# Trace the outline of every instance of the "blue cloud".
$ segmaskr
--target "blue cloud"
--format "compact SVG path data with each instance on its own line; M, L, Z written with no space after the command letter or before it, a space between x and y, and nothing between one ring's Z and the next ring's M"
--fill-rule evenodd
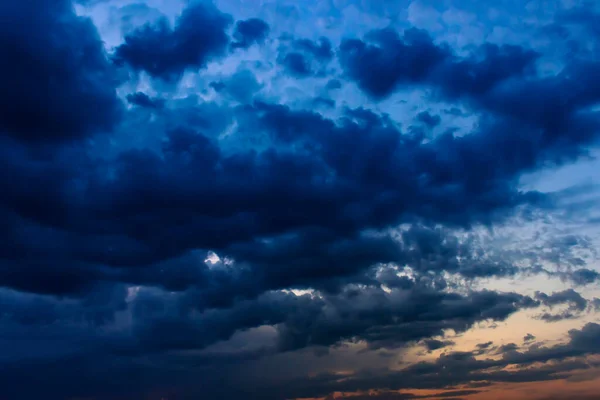
M460 389L471 382L525 382L553 379L583 367L586 355L598 353L596 324L570 331L568 343L543 348L530 333L524 338L529 347L483 343L472 351L454 352L445 349L461 339L443 337L450 332L461 333L487 322L504 321L522 310L561 307L560 311L541 313L537 318L547 322L576 319L598 306L568 286L592 285L600 276L582 252L593 249L592 240L562 233L543 242L565 218L564 194L545 193L522 185L526 175L574 163L596 151L599 128L600 77L594 47L596 15L591 8L563 10L527 31L532 43L508 44L491 35L464 48L444 42L449 15L439 15L440 31L430 32L383 18L388 6L365 6L356 1L336 12L321 4L319 18L298 27L276 25L267 6L221 2L232 17L208 1L190 2L170 24L168 17L121 32L120 21L104 19L108 4L74 8L67 0L34 0L35 5L0 4L0 16L11 23L0 25L0 47L7 61L0 68L0 304L0 349L0 384L11 398L136 398L156 394L180 398L282 398L323 397L335 391L369 390L373 388L450 390L441 396L469 395ZM428 351L445 350L435 361L406 364L401 371L356 372L346 380L329 374L293 381L281 360L336 356L363 345L363 354L389 356L399 349L422 344ZM514 281L537 274L561 279L565 288L547 295L541 282L535 295L476 288L475 284L500 278ZM534 232L536 245L528 247L514 234L518 249L506 250L491 237L514 222L531 227L545 223L546 232ZM243 378L261 362L269 361L281 375L249 382ZM354 18L363 15L368 33L349 31L340 17ZM117 45L103 43L92 20L102 25L100 31ZM557 49L544 48L543 38L558 39ZM148 11L129 6L131 15ZM510 25L510 21L499 14L498 23ZM488 352L503 358L483 359ZM504 369L514 364L533 368ZM589 194L580 186L574 195ZM534 363L554 362L538 369Z
M245 20L237 21L235 26L234 37L237 41L231 44L233 48L247 48L255 44L260 44L264 42L270 32L270 28L268 24L262 20L257 18L252 18Z
M293 39L290 44L291 51L285 49L279 57L279 62L284 68L289 75L298 78L305 78L317 75L321 76L325 74L324 68L328 65L333 58L333 52L331 43L326 37L322 37L316 42L306 39Z
M0 6L0 16L6 21L14 22L3 24L0 30L0 51L4 60L0 69L0 90L2 94L0 113L0 130L13 137L24 141L53 142L78 139L93 133L110 131L120 119L121 104L116 95L117 80L104 51L101 41L91 21L75 15L69 1L53 1L37 0L27 5L19 3L5 3Z
M229 41L227 30L232 22L231 17L222 13L208 2L195 2L183 11L173 28L169 27L169 22L164 18L153 24L148 24L133 31L125 37L125 42L116 49L114 56L115 61L120 64L128 64L134 71L144 70L152 76L166 80L177 80L186 69L194 68L198 69L204 67L211 58L221 56L225 54Z

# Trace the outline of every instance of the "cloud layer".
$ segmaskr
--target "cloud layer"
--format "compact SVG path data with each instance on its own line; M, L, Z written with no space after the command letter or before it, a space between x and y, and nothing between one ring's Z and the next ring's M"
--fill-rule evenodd
M543 181L562 185L559 191L526 184L527 179L593 161L600 129L600 65L596 10L589 3L549 10L532 1L528 26L519 28L499 5L495 22L506 31L501 41L496 30L466 38L468 46L447 39L453 28L491 30L480 11L460 2L443 11L412 1L401 21L388 18L397 11L352 1L319 2L315 17L282 2L244 7L237 1L175 3L155 9L119 0L72 3L66 0L35 0L34 4L0 4L0 50L7 61L0 69L0 193L0 385L10 398L93 399L148 398L333 398L334 393L355 399L476 398L502 384L596 377L599 353L597 239L595 185L552 177ZM563 329L549 343L537 338L542 332L515 329L519 343L467 340L484 329L519 325L518 318ZM351 28L353 15L369 22ZM509 31L531 40L512 40ZM254 377L261 368L273 372Z

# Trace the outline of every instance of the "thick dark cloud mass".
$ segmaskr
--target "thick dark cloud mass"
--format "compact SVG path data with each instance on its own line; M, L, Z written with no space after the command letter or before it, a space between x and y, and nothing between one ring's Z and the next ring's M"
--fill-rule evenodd
M401 38L396 31L388 29L370 32L366 38L367 42L357 39L347 39L342 42L339 55L341 64L347 75L369 94L376 98L381 98L389 95L400 84L416 84L425 83L435 68L451 57L450 49L436 46L427 32L412 27L405 32Z
M358 83L360 88L377 99L388 96L403 85L438 85L445 96L451 97L472 96L481 96L498 84L510 78L522 76L537 58L537 53L512 45L499 46L486 43L470 57L462 59L454 55L446 45L434 43L428 33L422 30L412 28L405 31L402 37L396 32L388 29L373 31L366 35L364 41L359 39L347 39L342 42L339 51L340 62L347 76Z
M280 62L288 73L292 76L300 78L311 76L313 72L309 63L309 62L303 54L295 52L287 53Z
M133 325L130 333L120 332L99 334L92 348L85 340L89 328L106 326L108 316L102 313L110 309L122 309L123 303L110 303L123 296L115 293L98 296L87 302L84 315L81 304L56 302L42 298L23 301L15 295L7 295L3 299L7 312L4 323L34 325L42 332L50 332L57 323L70 327L71 340L82 341L81 346L92 354L101 349L105 357L126 357L119 363L125 370L136 368L127 358L141 353L153 357L166 350L202 349L220 340L230 337L236 330L267 324L274 324L278 332L277 351L290 351L310 346L339 344L341 340L367 340L373 348L397 346L442 333L445 329L453 329L459 332L469 328L474 322L488 319L502 320L521 307L536 306L532 299L514 294L501 294L493 292L478 292L465 296L440 293L422 283L412 290L395 290L390 293L377 289L349 288L338 294L317 298L309 295L299 296L289 293L271 293L263 295L254 301L242 301L227 309L207 311L196 316L188 311L194 294L166 297L159 292L143 291L138 294L132 306ZM58 398L72 389L71 396L87 394L84 388L71 386L65 390L54 389ZM17 369L3 367L2 377L22 373ZM32 393L39 389L32 386L21 393ZM49 385L41 375L40 380L44 386ZM125 388L114 388L110 389L122 392ZM62 372L53 374L62 379Z
M277 351L291 351L313 346L325 346L338 345L345 341L367 341L372 348L393 348L443 333L448 328L461 333L478 321L490 320L501 321L519 309L533 307L538 304L530 298L510 293L478 292L466 296L441 294L424 284L420 283L410 290L394 290L389 293L373 287L362 289L350 286L339 293L315 297L308 295L300 296L284 293L269 293L261 296L255 300L238 302L228 309L207 311L195 318L186 313L177 315L167 311L170 307L181 311L196 308L201 292L192 292L174 299L172 305L157 294L140 295L134 305L134 342L126 344L118 342L115 351L125 351L128 345L130 351L152 351L172 349L202 349L220 340L228 339L236 330L264 325L276 325L278 334ZM177 336L167 334L168 330L177 328ZM368 316L364 309L372 309Z
M3 2L0 6L0 16L4 22L0 27L0 51L3 61L0 70L0 131L18 140L50 143L81 138L91 133L111 130L117 121L120 113L120 103L116 96L116 81L95 28L90 20L76 16L68 0L54 1L36 0L29 2Z
M136 92L126 96L127 101L131 104L136 106L148 108L157 109L163 108L164 104L164 100L160 99L152 99L146 94L142 92Z
M423 343L426 349L430 352L450 346L454 345L456 343L455 342L448 340L444 341L435 339L428 339L424 341L423 342Z
M582 268L574 271L569 275L570 279L577 285L584 285L591 284L600 279L600 274L596 271L584 268Z
M576 58L567 62L565 68L554 77L532 77L534 63L538 57L537 53L512 45L500 46L485 44L473 56L462 59L452 54L445 45L435 45L425 32L411 29L404 32L402 39L397 33L387 30L375 31L367 35L364 41L357 39L347 39L340 46L340 61L345 72L365 92L376 98L388 96L402 85L419 85L432 88L442 98L455 100L462 99L476 109L488 111L508 131L514 131L515 135L504 133L502 141L495 144L511 146L512 156L503 155L504 160L512 159L516 162L526 162L533 152L544 152L561 145L561 155L555 154L557 160L571 157L578 152L577 146L597 139L599 128L598 116L585 109L600 100L600 92L597 62L583 61Z
M135 398L280 399L331 395L334 391L361 392L380 388L378 398L427 398L417 394L392 392L403 389L439 389L438 398L469 397L497 382L539 382L591 366L598 347L599 326L593 322L569 332L569 343L545 347L524 330L511 343L479 339L474 351L454 352L466 332L528 310L538 323L586 318L599 309L599 301L568 286L593 291L600 275L589 262L595 244L585 236L562 233L553 218L565 219L559 196L524 188L523 179L544 169L562 166L593 153L599 133L600 68L593 49L575 48L568 58L525 45L485 43L459 49L418 28L372 30L360 39L334 33L338 26L327 19L319 20L325 31L295 30L293 36L257 17L224 14L210 1L190 1L171 26L168 17L123 31L122 43L103 43L90 19L79 16L67 0L0 3L0 49L5 57L0 69L0 386L9 399L106 399ZM406 362L392 369L364 370L349 363L347 378L339 378L344 357L359 350L382 366L411 346L433 362ZM552 227L535 234L535 245L504 249L495 232L513 223L534 227L538 221ZM510 282L538 274L567 286L551 294L542 287L531 296L485 284L499 278ZM596 31L576 9L557 14L552 24L567 29L582 26L577 36ZM299 378L286 367L297 362L301 372L318 356L324 361L315 376ZM407 90L424 90L416 105L390 101ZM260 363L273 363L272 373L252 379ZM80 13L112 5L80 1ZM153 79L128 75L144 71Z
M565 304L569 306L567 309L557 314L544 313L538 317L541 319L548 322L556 322L561 320L575 318L577 314L582 312L588 307L588 301L573 289L569 289L564 291L554 293L550 295L543 293L536 293L536 299L540 301L543 304L551 308L556 306Z
M429 128L433 128L440 124L441 122L441 117L438 115L433 115L426 111L422 112L417 115L417 120L422 123Z
M600 37L600 14L595 11L592 2L584 2L584 3L558 13L555 20L555 27L559 28L564 27L568 27L577 28L581 27L593 34L592 37L596 38Z
M367 391L374 386L388 390L417 389L444 389L469 383L484 389L495 383L509 383L547 381L555 379L552 374L560 373L568 376L577 370L590 368L582 360L570 361L574 358L596 353L600 351L594 337L600 333L600 324L589 323L579 330L574 329L569 332L569 340L567 344L550 347L538 347L522 352L510 350L500 359L476 359L473 352L454 352L440 355L434 362L419 362L399 371L378 371L376 376L373 371L363 371L343 380L334 374L323 374L310 379L287 384L282 390L282 396L303 397L316 397L335 392ZM527 368L537 363L548 363L545 367ZM503 369L509 365L518 366L510 370Z
M326 62L331 60L333 57L332 45L330 41L326 37L322 37L316 42L306 39L300 39L292 41L292 47L297 50L305 53L311 56L320 61Z
M332 43L326 38L321 36L318 41L314 42L307 39L298 39L292 40L288 49L283 50L279 57L279 62L284 68L289 75L298 78L304 78L312 76L322 76L326 73L325 69L333 57Z
M196 1L187 7L178 18L175 26L171 27L166 19L161 19L155 24L149 24L137 29L125 37L125 43L117 47L114 57L116 62L127 64L135 71L145 71L152 76L166 80L175 80L181 77L185 70L194 68L198 69L204 67L211 58L224 55L230 40L227 31L232 21L230 16L222 13L210 3L205 1Z
M423 145L412 138L402 141L400 133L390 122L369 112L355 110L338 125L313 113L291 111L286 107L260 104L251 110L265 130L285 147L296 132L295 140L320 149L311 155L287 150L226 155L207 136L185 129L176 129L169 132L160 154L142 151L123 152L113 165L96 164L90 167L91 160L63 159L57 157L36 168L26 168L9 157L6 162L16 175L28 173L31 179L39 179L49 189L42 205L34 199L22 200L30 195L31 188L11 187L6 201L21 214L15 220L35 217L52 224L52 228L32 228L17 236L12 232L12 262L20 263L19 252L39 255L39 268L30 262L5 278L15 285L34 285L34 281L20 279L59 257L69 257L74 263L61 263L63 272L75 268L69 275L74 290L87 279L123 279L131 274L128 270L106 269L102 266L123 267L153 264L194 249L222 251L241 263L250 262L249 282L236 282L249 293L293 285L311 285L313 280L353 274L375 263L420 259L419 252L428 257L441 233L415 228L404 235L408 245L424 246L408 257L394 241L386 237L370 238L361 235L361 229L390 227L413 215L437 221L464 224L491 219L494 212L535 200L537 196L521 194L510 186L511 176L480 182L486 171L465 168L464 163L452 174L452 154L445 161L436 156L438 141ZM510 274L516 271L511 265L473 263L464 273L472 277ZM480 139L478 133L463 139L440 138L439 145L446 152L462 152ZM66 242L33 252L34 238L56 241L61 234ZM168 276L154 277L150 268L148 274L137 272L136 283L161 281L170 286ZM193 275L188 278L177 277L178 287L199 284ZM423 269L461 269L460 265L430 266ZM61 172L60 176L44 177L51 170ZM69 252L66 243L82 243ZM68 282L60 281L60 291L67 290ZM345 140L348 153L338 152ZM81 272L80 262L88 266L89 272ZM47 280L44 291L52 291L52 285ZM323 257L334 257L323 266ZM58 273L55 266L44 273ZM270 242L262 242L259 237L270 237ZM402 171L416 171L413 176ZM102 175L111 168L110 176ZM377 159L370 156L379 151Z
M270 32L270 28L268 24L262 20L257 18L251 18L249 19L236 22L234 36L236 42L232 43L232 48L247 48L255 44L260 44L264 42Z
M243 104L250 103L256 92L260 90L262 86L256 79L255 75L251 72L247 70L242 70L237 72L227 79L223 81L211 83L211 85L215 91L228 95L230 98Z

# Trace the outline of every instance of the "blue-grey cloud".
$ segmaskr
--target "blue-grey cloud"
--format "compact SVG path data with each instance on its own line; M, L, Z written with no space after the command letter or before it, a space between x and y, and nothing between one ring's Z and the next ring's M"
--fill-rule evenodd
M328 38L322 37L315 42L307 39L293 39L290 44L282 49L278 61L289 75L298 78L305 78L313 76L323 76L327 73L324 70L333 58L332 45Z
M185 70L194 68L198 69L204 67L211 58L224 55L229 43L229 38L227 31L231 23L231 17L221 12L208 2L194 2L185 9L177 20L174 27L170 26L168 21L164 18L155 23L145 25L128 34L125 38L125 42L116 49L113 59L119 64L126 64L136 71L145 71L152 76L169 81L179 79Z
M0 110L0 129L3 133L19 140L50 143L81 138L93 133L110 131L119 120L121 104L116 95L117 79L104 51L101 40L91 20L76 16L69 1L53 1L37 0L28 4L20 3L5 3L0 6L0 15L4 21L14 21L0 26L0 51L4 60L0 72L1 105Z
M146 94L142 92L138 92L129 94L125 97L129 103L138 106L148 108L158 109L163 108L165 103L164 99L156 98L151 98Z
M260 44L264 42L270 32L270 28L268 24L262 20L257 18L252 18L236 22L233 36L236 41L232 45L233 48L247 48L255 44Z
M599 276L580 252L594 249L592 238L560 232L538 245L505 252L477 235L481 228L488 237L511 220L520 223L565 220L560 195L525 188L522 178L587 157L595 148L600 128L596 106L600 100L597 58L593 49L596 15L591 8L562 10L535 30L536 39L555 36L558 29L574 44L570 58L536 44L481 43L461 49L444 42L436 32L409 27L401 31L374 21L369 33L340 34L339 14L309 22L320 29L285 34L266 14L228 16L209 1L190 2L170 24L168 17L137 27L135 17L97 28L123 43L103 43L91 19L76 15L110 5L76 8L67 0L35 0L33 4L2 3L0 14L7 22L0 27L0 49L7 60L0 68L0 292L0 386L10 398L138 398L157 395L179 398L248 398L273 399L326 396L336 391L388 390L415 389L444 389L438 397L468 396L481 389L461 385L549 380L585 367L587 355L598 354L598 324L570 331L568 343L545 348L528 333L523 345L482 343L469 353L448 351L459 338L448 338L448 331L460 334L480 324L505 321L517 312L545 307L537 317L545 321L574 320L598 308L598 299L588 300L568 285L592 289ZM335 374L290 378L243 380L260 362L318 354L325 359L346 346L363 347L366 354L389 354L412 345L444 353L435 360L404 365L401 371L359 371L344 380ZM547 295L542 287L533 295L473 288L483 280L514 279L535 274L561 279L566 288ZM343 14L361 13L365 6L353 4ZM533 368L503 369L510 364ZM102 25L103 14L90 16Z

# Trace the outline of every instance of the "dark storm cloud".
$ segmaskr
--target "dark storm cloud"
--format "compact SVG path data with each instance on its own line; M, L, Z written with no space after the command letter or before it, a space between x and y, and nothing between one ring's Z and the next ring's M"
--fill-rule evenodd
M93 24L88 19L76 16L69 1L65 0L56 1L37 0L30 2L3 2L0 6L0 16L4 22L0 27L0 52L3 60L0 72L0 131L21 141L54 142L82 138L92 133L111 130L119 119L121 105L116 96L116 80L105 54L102 43Z
M417 115L417 121L421 122L422 123L429 128L433 128L440 124L441 122L441 117L438 115L433 115L426 111L423 111Z
M257 80L253 73L244 69L237 72L221 81L211 83L211 87L218 92L227 95L232 99L241 103L250 103L253 97L262 87L262 86Z
M142 92L135 92L137 93L128 94L126 97L127 101L131 104L141 107L156 109L160 109L164 107L165 102L164 99L156 98L151 98L146 94Z
M594 8L594 4L591 2L584 2L580 5L578 5L558 13L552 26L552 27L556 29L564 27L582 27L589 31L592 35L592 38L600 39L600 14Z
M438 47L426 31L412 28L405 31L402 37L394 30L389 29L373 31L366 36L364 41L357 39L346 39L341 43L339 53L340 62L347 76L356 82L360 88L375 98L382 98L388 96L399 84L416 84L425 82L434 69L451 56L450 49L443 47Z
M451 346L455 344L455 342L449 340L445 341L434 339L428 339L423 341L423 344L428 351L430 352L447 347Z
M469 384L485 387L495 383L510 383L548 381L556 379L555 374L570 375L575 371L590 368L584 358L576 358L599 353L600 349L595 338L600 332L600 325L589 323L579 330L575 329L569 331L569 342L551 347L538 347L522 352L510 349L500 360L475 358L473 352L456 352L443 354L433 362L419 362L399 371L362 371L341 380L337 374L324 374L313 377L286 383L286 388L290 391L285 393L286 397L317 397L334 392L343 392L364 391L374 387L390 390L423 389L444 389ZM526 368L536 363L547 363L536 368ZM507 370L503 369L510 365L518 367Z
M337 79L332 79L328 81L325 87L325 89L330 90L334 90L341 89L342 87L342 83Z
M114 321L114 314L119 311L125 310L126 306L125 300L126 290L123 285L103 284L98 284L84 299L57 299L51 296L33 295L15 291L6 290L0 291L0 298L3 309L2 322L9 322L25 326L47 327L55 324L67 323L96 326L102 326Z
M513 276L520 272L518 268L499 257L487 256L477 244L472 240L459 241L457 236L443 229L424 226L413 225L410 229L402 233L403 242L409 265L417 271L424 272L446 271L459 274L470 279L495 276Z
M54 273L63 290L76 289L87 280L122 279L137 274L139 283L143 283L147 273L103 268L151 265L194 249L223 251L241 264L250 263L249 281L233 280L247 294L289 285L312 285L314 281L355 274L377 262L419 261L419 252L431 260L414 265L419 270L448 269L474 277L516 274L517 268L500 261L469 263L468 254L448 241L442 243L445 232L415 226L404 237L411 249L400 258L400 247L389 239L360 237L363 229L393 226L411 215L461 225L494 219L494 214L537 199L537 195L519 193L512 184L512 175L501 175L503 167L498 148L484 141L485 131L463 138L444 137L423 145L416 137L404 137L389 119L365 110L351 110L339 121L328 120L315 113L261 103L245 111L251 111L259 126L283 147L279 150L227 154L209 137L189 129L170 130L159 154L145 150L125 151L108 164L87 159L85 153L66 152L35 163L23 148L6 146L7 156L2 160L10 175L40 182L37 186L6 185L5 203L16 213L14 230L24 218L52 225L41 229L32 221L31 228L11 237L13 258L6 261L5 285L35 288L34 280L27 278L35 270ZM41 239L57 242L56 231L66 239L57 246L32 250ZM285 149L292 141L316 147L312 153ZM18 253L36 257L36 263L24 263L25 268L12 269L22 262ZM451 255L466 257L461 265L441 262ZM339 253L325 270L322 256ZM56 261L60 269L42 267ZM57 278L71 269L66 281ZM44 191L44 197L34 195L37 190ZM179 287L198 284L193 280ZM484 157L489 168L481 168ZM259 237L271 240L268 246ZM52 286L39 282L49 290Z
M563 312L556 314L546 313L540 314L540 315L536 317L543 321L550 323L562 321L572 319L576 319L579 315L569 311L563 311Z
M305 314L306 320L295 319L293 323L284 325L282 329L282 345L287 349L300 348L311 344L332 345L342 337L357 340L365 340L371 348L394 348L410 342L415 342L424 338L443 334L444 330L451 329L457 332L465 331L477 320L504 320L511 314L522 308L534 307L535 303L529 298L511 293L475 292L467 296L439 296L439 292L421 289L416 289L406 293L399 291L386 295L373 289L362 290L354 289L347 289L337 296L329 299L338 310L333 314L325 308L322 315ZM367 314L361 312L363 305L374 301L384 306L378 311ZM402 302L406 294L412 306ZM480 306L481 314L474 311ZM394 323L397 319L403 323Z
M460 332L478 321L487 319L502 320L521 307L530 307L532 300L513 293L475 292L467 296L444 294L430 288L423 286L415 290L387 293L379 288L349 288L338 294L315 297L309 295L297 296L290 293L275 292L264 294L255 300L238 302L228 309L208 310L202 313L190 313L189 296L170 296L143 288L132 301L132 326L98 331L90 347L91 328L105 324L103 311L115 308L107 307L110 301L123 297L108 293L90 300L86 312L98 310L99 314L90 315L98 325L86 325L87 315L79 315L83 308L74 303L63 304L53 301L46 304L28 294L20 301L4 301L7 318L17 323L47 327L48 332L40 328L37 334L21 330L21 341L37 341L40 333L51 334L50 326L80 326L72 334L70 349L81 343L78 353L84 352L98 361L97 368L80 360L64 358L63 368L50 374L60 381L71 370L78 377L81 369L95 372L82 382L60 388L43 374L36 378L37 385L21 389L21 393L31 393L42 388L57 398L66 394L84 396L102 394L92 376L112 377L106 393L119 393L126 388L135 396L145 390L160 389L162 381L171 387L180 382L189 395L187 386L191 384L191 376L181 375L181 381L174 382L168 365L173 367L173 373L179 369L163 351L168 350L201 349L231 336L236 330L274 323L278 333L276 351L291 351L308 346L337 344L345 340L368 340L374 347L399 345L442 333L446 328ZM16 379L24 372L44 368L46 361L41 359L18 364L0 363L0 379ZM105 362L114 364L118 371L139 371L131 385L120 387L121 379L111 375L115 370L110 368L100 373ZM166 366L138 364L134 355L142 355ZM201 355L189 366L197 372L203 371ZM148 366L156 371L155 382L144 379ZM215 393L208 393L218 399L218 392L228 392L227 387L209 387ZM257 394L258 399L270 389L262 387ZM240 387L240 391L253 391L247 387ZM283 398L276 390L273 398ZM209 375L219 377L220 371ZM43 308L51 307L53 314ZM242 363L244 359L240 357L237 362Z
M367 34L364 39L346 39L340 44L339 55L341 66L350 79L356 82L361 89L376 99L381 99L388 96L401 86L418 85L433 85L440 88L444 96L451 98L466 96L476 97L484 94L496 85L509 78L522 76L538 57L536 53L517 46L484 44L469 58L461 59L453 55L447 45L435 43L426 31L410 28L400 36L396 31L389 29L373 31Z
M600 274L596 271L584 268L580 268L568 274L569 279L573 281L577 285L586 285L591 284L600 279Z
M316 107L321 107L327 109L332 109L334 108L336 104L334 100L325 97L319 96L320 97L316 97L313 101L313 105Z
M545 305L552 307L553 306L564 304L568 304L570 309L577 311L584 311L587 305L587 300L582 297L579 293L572 289L568 289L563 291L553 293L549 295L542 293L537 292L535 297Z
M296 50L307 54L322 62L326 62L330 61L333 57L333 53L332 46L331 42L325 37L320 37L316 43L312 41L307 39L298 39L293 41L291 46Z
M313 73L310 62L303 54L295 52L291 52L284 55L280 61L280 63L285 69L288 74L294 77L300 78L304 78L312 75Z
M570 343L548 348L535 345L524 351L513 345L500 348L501 360L475 359L495 350L490 343L470 352L446 354L432 363L420 363L397 373L318 376L285 386L266 378L245 386L230 384L232 377L243 377L242 364L261 358L361 343L369 350L397 349L421 343L430 351L453 345L452 340L437 340L450 330L461 334L480 322L503 321L518 311L540 306L567 308L566 314L548 315L547 320L574 316L599 305L570 290L533 298L516 293L471 290L453 281L515 276L529 270L485 248L471 233L472 226L487 226L534 207L552 210L554 197L520 189L520 177L541 167L556 166L585 153L596 137L598 122L590 109L600 98L596 63L573 59L557 76L537 77L530 68L540 55L522 47L485 44L463 58L419 29L409 29L401 36L390 30L375 31L362 39L343 40L338 55L344 74L369 95L381 100L403 86L428 86L434 99L460 103L482 116L475 129L463 136L447 133L425 138L424 129L403 131L391 116L363 108L334 109L345 100L320 96L303 103L333 109L335 118L296 108L268 92L269 81L242 67L229 76L210 77L214 104L199 95L183 97L158 80L160 99L127 87L129 108L121 112L112 68L91 22L75 15L69 2L36 0L25 4L0 4L0 14L7 22L0 27L0 47L7 60L0 69L0 169L0 385L11 398L138 398L158 393L177 398L273 399L330 394L334 390L365 390L373 388L448 388L471 381L518 382L553 379L554 374L582 367L583 362L564 359L598 353L598 325L592 324L570 332ZM183 11L172 28L166 19L131 30L114 53L116 63L173 83L187 70L198 70L235 49L264 43L271 28L256 17L236 22L232 45L228 36L232 19L207 2L194 2ZM276 54L288 76L328 78L324 93L342 88L343 82L327 77L335 55L330 39L289 39ZM578 285L597 282L597 276L573 250L590 244L571 235L546 244L554 250L527 259L578 268L563 275ZM269 324L272 344L220 356L201 352ZM511 371L501 369L509 364L526 365L552 360L559 363L538 369ZM425 112L414 117L431 129L441 124L441 118ZM474 393L457 388L437 397L454 397ZM300 297L284 289L316 289ZM109 130L116 132L109 138L92 135Z
M517 344L513 343L509 343L499 347L498 352L500 354L513 352L518 350L519 348L519 346Z
M279 249L294 243L296 255L319 249L316 254L324 255L331 249L360 249L365 240L357 234L364 229L391 226L413 215L437 222L465 225L493 220L496 211L510 210L519 205L540 199L535 193L521 194L514 185L519 174L549 160L547 154L530 149L521 157L513 151L520 142L506 141L512 125L486 126L462 139L447 134L425 144L421 138L403 134L389 119L362 109L350 110L337 122L315 113L262 103L245 109L257 117L257 124L277 142L269 151L225 154L211 138L189 129L173 129L158 155L146 150L121 153L114 164L89 160L84 152L75 157L76 149L39 159L17 144L6 142L3 166L15 180L5 179L7 214L15 223L4 232L13 240L12 258L5 262L5 285L21 288L37 286L24 276L34 271L59 277L72 270L68 279L60 281L61 291L75 290L83 280L131 279L133 272L103 268L107 264L115 267L151 265L194 249L217 249L258 266L251 271L272 271L295 255ZM404 236L406 240L430 261L416 264L418 270L454 270L470 277L512 275L518 270L509 264L473 262L470 266L442 262L447 255L459 256L457 243L433 244L442 240L438 232L416 227ZM377 243L369 257L330 270L322 275L352 274L374 263L404 260L394 251L381 251ZM199 33L188 26L195 17L225 19L216 11L197 6L187 9L170 35L183 35L183 44ZM297 274L294 267L286 278L269 277L281 284L311 284L311 271ZM300 41L296 46L313 56L327 58L328 46ZM51 240L58 233L76 249L72 250L63 244L32 251L37 239ZM269 252L281 251L276 260L270 255L254 255L246 249L266 247L253 238L267 236L271 242ZM39 259L25 263L22 276L12 270L19 257L27 253ZM324 239L318 245L303 238L317 233ZM412 32L411 43L426 40L422 32ZM130 101L148 105L146 98L135 94ZM15 235L18 225L26 221L32 226ZM315 150L310 153L285 148L292 145ZM246 92L234 93L242 101L250 101ZM310 260L316 271L320 268L319 256ZM44 263L65 265L59 268L43 268ZM22 181L37 182L36 186L13 184ZM320 226L320 230L301 231L309 226ZM37 227L40 222L51 227ZM165 57L170 62L178 57Z
M499 294L492 292L473 293L467 297L441 294L424 283L406 291L402 289L388 294L378 288L347 288L337 294L325 294L323 298L279 293L264 295L252 301L235 302L223 310L205 310L208 287L178 295L142 290L132 304L135 342L131 342L126 336L106 338L108 348L119 353L155 352L163 350L203 348L220 340L227 340L236 330L268 324L278 325L280 350L290 350L317 345L330 345L345 340L368 340L373 347L394 347L405 343L440 334L446 329L464 330L480 319L502 320L520 308L535 306L531 299L513 294ZM52 322L55 328L71 326L85 322L84 318L92 318L102 324L112 320L116 311L123 310L123 291L118 297L102 295L113 284L88 289L85 296L63 303L40 297L21 295L22 304L5 302L5 316L21 325L35 323L40 327ZM192 310L204 310L197 319L189 317ZM176 337L167 333L177 328ZM399 318L405 321L399 325L393 322ZM194 266L191 259L182 265ZM213 298L213 305L223 306L228 303L214 304ZM367 316L363 310L370 310ZM224 297L228 293L218 293Z
M531 342L535 340L537 338L533 335L528 333L525 337L524 335L523 341L527 343L527 342Z
M591 303L592 303L593 309L593 310L597 312L600 311L600 298L594 298Z
M270 32L270 28L268 24L262 20L257 18L252 18L236 22L233 36L236 41L232 43L232 48L248 48L254 44L260 44L264 42Z
M306 39L293 39L290 44L280 49L280 54L278 60L279 64L283 66L286 72L291 76L298 78L304 78L316 75L324 75L324 69L333 58L332 45L328 38L322 37L316 42Z
M544 313L537 317L547 322L555 322L567 319L572 319L578 317L580 313L586 310L588 303L589 302L578 293L572 289L568 289L560 292L556 292L550 295L537 292L535 298L543 304L551 308L556 306L565 304L569 307L567 309L557 314Z
M555 236L542 245L549 250L541 254L541 260L550 262L558 266L562 266L574 268L579 268L586 265L586 260L580 256L583 250L588 255L595 256L595 247L593 243L588 237L577 235L566 235L564 236ZM585 269L573 271L571 279L575 280L579 278L589 278L590 273Z
M299 142L316 149L323 161L336 171L342 180L351 179L373 190L384 189L387 204L373 205L370 215L363 215L373 222L380 218L389 221L393 219L391 206L402 208L407 212L412 208L421 215L448 222L463 223L474 217L492 216L496 210L538 200L537 194L518 192L510 188L513 174L535 165L534 154L514 155L514 149L501 142L509 126L482 126L481 130L467 137L457 138L449 134L440 136L428 143L423 143L418 135L399 135L397 127L385 116L381 117L364 109L349 110L337 124L313 112L292 110L286 106L258 104L257 109L261 124L282 144ZM423 196L421 201L407 194L416 192ZM421 171L410 176L399 171ZM506 165L508 151L513 153L511 161ZM347 148L345 152L337 151L342 147Z
M431 77L433 83L439 86L445 96L451 98L458 98L463 96L476 97L483 95L505 81L526 76L532 73L532 67L539 55L533 51L512 45L499 46L490 44L484 44L469 57L465 59L456 59L445 65L435 72L436 76Z
M432 88L436 96L451 100L462 100L477 110L485 111L507 130L498 145L502 146L512 144L512 156L505 155L504 160L514 159L520 165L535 153L554 152L555 161L565 161L581 153L580 145L596 141L600 126L597 115L586 109L600 100L600 88L597 62L575 58L567 60L565 68L553 77L535 77L533 65L539 57L538 53L513 45L499 46L484 43L472 56L461 58L452 55L445 45L436 45L425 32L409 28L401 38L394 30L373 31L365 37L365 41L357 39L346 39L340 46L340 62L346 74L364 91L377 99L388 96L402 85L423 86ZM556 153L557 146L562 148Z
M222 13L209 2L197 1L188 6L182 13L177 20L174 27L170 26L168 21L164 18L153 24L147 24L138 28L125 36L125 42L115 49L114 60L119 64L126 64L136 71L145 71L152 76L170 81L179 79L185 70L203 68L212 58L221 56L225 54L229 41L227 31L232 21L231 17Z
M485 350L490 348L493 344L493 342L491 341L483 343L481 343L477 344L476 347L481 350Z

